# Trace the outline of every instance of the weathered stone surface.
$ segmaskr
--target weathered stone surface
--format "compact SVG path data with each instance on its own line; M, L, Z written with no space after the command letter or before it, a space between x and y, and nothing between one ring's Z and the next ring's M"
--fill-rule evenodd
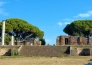
M92 56L92 50L90 50L90 56Z
M33 39L27 39L29 40L25 41L14 42L14 45L19 45L20 46L21 45L30 46L37 45L35 46L40 45L41 45L41 41L36 41L36 40L32 38ZM10 45L10 44L9 43L9 45Z
M71 48L70 51L70 55L73 56L92 56L92 52L90 46L89 48L85 47L69 47Z
M77 55L77 50L70 50L70 55L73 56L77 56L78 54Z
M69 54L68 53L67 49L69 49L69 46L23 46L19 53L20 56L42 56L55 57L59 57L65 54Z
M0 55L4 55L9 49L8 49L2 48L4 49L0 49Z
M75 36L58 36L56 40L56 45L92 45L92 39L83 37Z

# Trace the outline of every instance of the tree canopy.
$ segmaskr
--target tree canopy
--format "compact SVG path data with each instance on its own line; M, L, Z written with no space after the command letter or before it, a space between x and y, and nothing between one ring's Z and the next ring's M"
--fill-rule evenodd
M44 34L45 33L38 28L39 27L33 26L33 25L28 23L27 21L17 18L8 18L10 19L6 19L5 24L5 31L6 35L11 35L15 36L16 41L18 39L23 40L29 37L34 38L39 38L39 39L43 38ZM1 30L2 26L2 22L0 22L0 32L1 34L2 28ZM1 36L2 35L0 35L0 36Z
M45 39L38 39L41 41L41 45L45 45L46 43Z
M71 24L67 24L65 28L63 30L65 33L71 36L79 36L88 37L92 36L92 20L77 20L73 21Z

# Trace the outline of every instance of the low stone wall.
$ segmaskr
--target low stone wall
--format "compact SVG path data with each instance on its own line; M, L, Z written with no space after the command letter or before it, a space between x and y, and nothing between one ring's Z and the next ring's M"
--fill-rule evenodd
M0 55L5 55L5 56L9 55L7 56L13 55L26 56L40 56L53 57L57 57L68 54L74 56L80 56L78 55L85 56L92 56L92 46L0 46Z
M91 46L71 46L70 49L70 55L73 56L92 56L92 52L91 48L92 50Z
M0 55L6 55L7 53L8 51L9 53L10 49L4 48L2 49L0 49Z
M17 53L15 52L19 50L17 49L21 46L0 46L0 55L3 56L1 55L6 56L11 56L13 52L14 53Z

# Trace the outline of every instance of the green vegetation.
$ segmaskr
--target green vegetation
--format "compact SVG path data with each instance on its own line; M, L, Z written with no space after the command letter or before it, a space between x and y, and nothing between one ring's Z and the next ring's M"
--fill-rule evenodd
M17 48L13 48L12 50L11 48L11 56L18 56L19 55L18 50Z
M45 45L46 43L45 39L38 39L41 41L41 45Z
M77 36L90 37L92 36L92 20L77 20L73 21L71 24L67 24L67 26L62 30L67 34L73 36Z
M11 19L6 19L5 27L6 39L5 37L6 41L4 42L8 43L10 40L10 36L13 35L14 36L16 41L20 40L24 40L28 38L34 38L43 39L44 34L45 33L38 28L39 27L34 26L31 24L30 24L26 21L21 19L15 18L9 18ZM2 28L1 30L2 26L2 24L0 21L0 36L1 38L1 34Z
M11 41L10 36L10 35L6 35L5 37L5 41L8 46L10 39Z

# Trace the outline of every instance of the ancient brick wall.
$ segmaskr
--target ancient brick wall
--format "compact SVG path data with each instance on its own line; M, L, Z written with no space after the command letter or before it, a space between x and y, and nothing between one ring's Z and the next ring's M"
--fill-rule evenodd
M92 52L91 48L92 50L91 46L73 46L71 47L70 48L70 55L73 56L92 56Z
M58 36L56 41L56 45L63 45L64 43L64 37L60 36Z
M0 46L0 55L7 56L11 56L12 52L11 54L12 51L10 50L16 49L16 50L21 46Z
M70 50L70 55L73 56L77 56L78 55L77 50Z
M1 48L3 49L0 49L0 55L5 55L6 53L9 49L5 48Z
M34 46L36 46L41 45L41 41L36 41L34 44Z
M56 45L66 45L66 43L69 45L92 45L92 39L88 38L90 39L86 38L77 36L58 36L56 40Z
M91 45L92 47L92 39L89 39L89 45Z
M82 40L83 40L83 44L86 45L87 45L88 41L88 39L83 37Z
M92 47L90 46L21 46L21 49L20 48L19 55L22 56L42 56L55 57L63 56L67 54L69 54L73 56L83 55L82 56L84 55L85 57L86 55L90 56L88 55L92 56ZM20 47L20 46L0 46L0 51L1 49L0 53L2 53L0 55L5 55L13 53L11 52L16 52L16 49L17 51Z
M92 50L90 50L90 56L92 56Z
M28 41L15 42L14 45L21 45L30 46L37 45L35 46L40 45L41 45L41 41L37 41L34 39L35 40L31 39ZM11 44L10 42L9 46Z
M84 45L83 40L83 38L81 37L77 37L79 38L78 42L79 40L79 45Z
M24 42L15 42L14 45L30 45L30 42L22 41Z
M73 45L77 45L78 43L78 39L77 41L78 37L71 36L70 38L69 36L70 42L70 44Z
M61 36L61 45L65 45L66 43L66 41L64 41L70 37L65 36ZM69 42L68 39L67 41Z

